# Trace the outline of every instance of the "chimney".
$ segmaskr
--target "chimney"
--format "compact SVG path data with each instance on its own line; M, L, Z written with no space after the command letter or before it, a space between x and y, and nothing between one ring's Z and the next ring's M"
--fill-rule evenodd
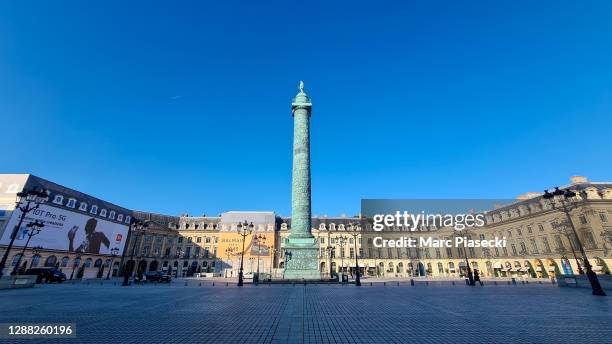
M587 183L588 181L586 177L584 176L571 176L570 178L571 184L578 184Z

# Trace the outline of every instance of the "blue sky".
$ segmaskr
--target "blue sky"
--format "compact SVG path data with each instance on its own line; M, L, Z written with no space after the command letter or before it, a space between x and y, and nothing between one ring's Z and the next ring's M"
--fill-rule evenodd
M606 1L585 3L566 1L536 2L517 1L487 2L287 2L130 2L30 2L0 3L0 120L4 145L0 172L35 174L126 207L169 214L214 215L227 210L273 210L283 215L290 215L292 136L290 103L302 78L313 101L312 136L313 215L357 214L361 198L512 198L521 193L566 183L571 174L585 175L595 181L611 181L612 45L612 3Z

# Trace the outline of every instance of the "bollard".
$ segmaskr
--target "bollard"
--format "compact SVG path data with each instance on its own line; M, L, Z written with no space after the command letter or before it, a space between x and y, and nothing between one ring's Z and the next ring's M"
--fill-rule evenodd
M386 286L386 282L383 282L383 286Z
M213 281L212 286L215 286L215 282L214 283Z
M411 286L414 286L415 284L414 280L412 278L410 281Z

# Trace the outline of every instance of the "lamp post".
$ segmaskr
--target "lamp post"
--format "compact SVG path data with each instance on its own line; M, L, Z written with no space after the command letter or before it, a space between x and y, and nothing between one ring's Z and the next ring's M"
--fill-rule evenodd
M246 237L252 233L254 226L252 222L249 225L246 220L244 223L238 223L237 228L239 233L242 237L242 244L241 257L239 274L239 278L237 286L243 286L243 269L244 257L245 243Z
M354 239L355 251L356 276L355 279L355 286L361 286L360 275L360 269L358 259L359 254L358 243L358 230L361 230L360 226L356 224L352 223L350 224L351 232L350 232Z
M25 253L25 251L32 237L40 233L42 228L44 225L42 221L36 220L31 222L26 225L27 229L27 234L28 238L19 256L18 260L15 265L11 274L13 275L17 274L18 269L19 271L21 261Z
M73 263L73 268L70 276L70 280L74 279L73 278L76 267L80 264L81 256L77 254Z
M48 195L45 190L28 189L17 193L17 198L15 210L19 209L21 213L18 224L12 230L9 243L0 262L0 279L3 275L3 271L6 265L6 262L13 245L18 232L27 214L39 208L40 204L46 202L48 199Z
M592 294L599 296L606 296L606 294L601 286L597 276L593 270L587 256L570 215L570 207L572 204L574 209L579 205L571 201L576 198L576 193L569 189L561 190L555 186L555 190L551 193L546 190L544 192L543 198L548 200L553 209L561 211L565 214L581 254L583 258L584 265L586 269L586 273L592 288ZM556 204L558 203L562 206L560 207Z
M254 238L256 240L257 248L257 273L255 281L255 284L258 285L259 281L259 277L260 269L259 271L260 263L260 251L261 245L260 240L265 242L266 238L265 235L262 235L261 234L254 236Z
M467 248L463 246L462 250L464 254L464 259L466 263L466 271L468 279L468 284L471 286L475 286L475 283L472 271L470 265L469 258L468 260ZM467 230L463 229L465 230L463 230L466 236L467 236ZM453 236L456 236L456 233L453 229Z
M129 278L132 274L136 267L136 262L133 260L137 242L140 236L144 234L145 230L146 230L147 224L142 221L132 218L131 226L132 228L131 233L135 234L134 235L134 240L131 252L130 259L127 264L132 260L133 264L128 272L127 269L124 269L124 277L122 286L129 286Z
M568 221L563 221L563 223L558 223L560 224L553 223L552 225L553 229L554 229L563 234L566 236L569 242L571 250L577 265L579 274L581 275L585 273L584 272L580 263L578 259L578 257L575 250L573 241L570 235L567 231L567 228L571 226L566 222Z
M120 249L116 247L110 250L111 254L111 259L108 273L107 274L106 280L108 280L110 279L110 275L113 267L115 257L118 255L119 250Z

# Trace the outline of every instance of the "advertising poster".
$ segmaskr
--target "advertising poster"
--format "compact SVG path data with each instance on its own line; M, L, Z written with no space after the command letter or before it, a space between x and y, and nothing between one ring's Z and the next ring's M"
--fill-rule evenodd
M39 234L33 236L27 247L41 246L46 249L62 250L86 254L110 254L112 248L118 248L121 256L127 238L128 226L70 211L43 204L37 209L28 213L17 233L14 246L24 246L28 237L26 224L36 220L42 221L45 225ZM10 240L10 234L18 223L22 212L16 211L9 221L0 243L7 245Z

